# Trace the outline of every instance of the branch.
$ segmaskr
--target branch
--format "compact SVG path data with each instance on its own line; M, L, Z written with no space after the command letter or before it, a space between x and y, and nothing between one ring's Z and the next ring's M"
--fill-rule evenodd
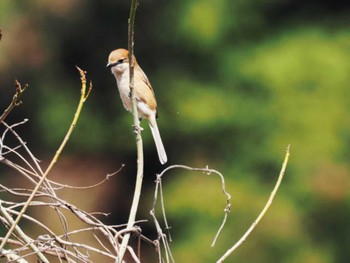
M226 222L227 217L231 207L231 203L230 202L231 196L226 190L225 180L223 175L219 172L213 169L207 168L209 167L203 168L195 168L183 165L172 165L163 170L159 175L157 175L155 191L154 195L153 206L150 212L151 215L155 224L156 229L158 234L158 240L163 242L164 248L165 248L166 262L172 262L176 262L175 261L171 253L169 243L166 236L163 231L156 217L156 207L158 199L158 194L160 197L160 201L163 218L166 230L169 231L170 227L169 227L166 216L162 186L162 178L166 172L172 169L184 169L194 171L201 171L209 175L211 174L215 174L219 176L221 180L221 187L222 191L226 197L226 205L224 209L224 217L223 221L216 234L211 246L214 246L218 237L222 230ZM169 241L173 241L171 239L170 233L168 232L169 237ZM160 250L158 253L160 254Z
M135 220L141 193L143 176L143 167L144 163L143 152L143 146L139 119L138 116L134 85L134 55L133 57L134 49L134 27L135 21L136 11L138 4L138 0L132 0L131 3L130 14L128 22L128 36L129 64L129 85L131 94L132 106L133 119L135 136L137 149L137 172L136 181L133 199L126 230L128 231L123 238L122 242L118 256L118 263L122 263L124 255L126 251L129 242L130 236L130 231L133 227L135 223Z
M16 80L15 81L15 86L16 90L11 102L9 106L8 106L0 117L0 123L2 123L13 109L18 106L22 104L22 102L20 99L25 90L28 88L28 84L24 84L26 85L22 88L20 83ZM0 28L0 41L1 39L1 30Z
M5 257L6 255L6 257L9 263L10 262L23 263L27 263L29 262L23 259L19 256L15 254L8 250L3 249L1 252ZM1 36L0 34L0 38L1 40Z
M216 263L221 263L234 251L241 245L245 242L247 238L257 225L263 217L271 205L274 198L278 190L284 176L287 165L289 159L290 151L290 145L287 146L285 158L283 163L282 166L278 179L274 188L270 195L270 196L265 206L257 218L251 226L236 244L229 249Z
M48 259L44 256L38 248L32 241L18 226L19 225L15 225L13 220L12 218L7 212L0 202L0 212L6 219L9 225L15 226L14 228L16 232L26 243L34 253L36 253L42 262L49 263Z
M25 212L41 186L45 181L48 174L49 173L59 157L62 151L70 137L79 118L83 105L87 98L92 88L92 84L90 83L89 89L86 94L86 79L84 71L77 67L80 74L82 86L81 84L81 97L71 125L64 139L48 167L38 183L36 185L33 191L14 222L11 227L2 241L0 245L0 251L3 249L8 239L11 235L18 224L22 216Z

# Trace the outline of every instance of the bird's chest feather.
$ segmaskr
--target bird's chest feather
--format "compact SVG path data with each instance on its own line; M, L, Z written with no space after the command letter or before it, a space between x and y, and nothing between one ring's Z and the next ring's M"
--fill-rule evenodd
M131 111L132 109L132 105L130 97L129 79L129 75L128 72L126 72L119 75L116 75L117 84L121 99L126 110Z

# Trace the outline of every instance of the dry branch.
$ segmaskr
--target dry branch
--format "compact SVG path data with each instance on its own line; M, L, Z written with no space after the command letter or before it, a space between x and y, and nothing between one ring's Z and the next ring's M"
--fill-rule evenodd
M68 262L91 262L89 253L93 252L107 258L111 258L115 261L117 258L117 243L113 237L118 234L118 228L123 228L126 226L109 226L104 224L92 214L78 208L74 205L58 197L55 193L42 188L35 193L34 198L40 198L40 201L31 201L28 206L40 206L42 210L47 209L55 209L59 208L75 215L76 219L85 223L86 227L82 229L71 231L67 231L63 234L57 234L39 220L27 214L23 214L22 218L26 220L29 224L34 225L42 229L42 232L47 233L36 238L28 237L17 224L13 236L21 242L14 243L12 239L6 238L1 238L0 240L5 243L15 245L17 248L10 250L1 249L0 257L13 258L20 253L22 257L18 258L22 260L30 255L35 254L40 258L41 262L50 262L44 257L49 255L54 256ZM13 223L12 216L18 216L19 212L14 209L25 206L27 202L17 202L1 200L0 213L4 216L0 216L0 221L7 229L15 224ZM20 165L11 162L2 155L0 161L16 171L20 171L20 175L31 182L33 182L31 177L38 178L40 175L37 170L31 171L24 167L18 168ZM94 247L89 245L70 241L70 237L80 232L90 233L98 242L101 248ZM14 188L9 188L1 184L0 185L1 192L2 191L21 198L30 196L32 189ZM16 150L15 156L23 156L17 150L24 149L24 145ZM97 238L96 233L101 233L104 240ZM38 165L37 160L33 158L34 166ZM29 166L29 160L24 165ZM22 141L18 135L17 139ZM95 187L99 186L101 184L96 184ZM114 251L109 250L113 247ZM17 126L13 124L11 127Z
M159 244L163 244L166 258L166 262L175 262L171 252L169 243L166 235L163 231L161 226L157 219L156 214L156 208L159 196L160 200L161 208L166 231L168 231L169 241L171 241L170 230L166 216L164 200L162 182L162 178L169 170L176 169L184 169L192 171L200 171L208 175L214 174L220 177L221 183L221 187L222 191L226 197L226 205L224 209L224 218L222 223L218 230L212 243L212 246L214 246L216 241L224 226L229 212L230 212L231 204L230 202L231 196L226 190L225 180L223 175L219 172L213 169L205 168L195 168L183 165L172 165L163 170L159 175L157 175L155 191L154 195L153 206L150 212L154 222L158 235L158 240ZM159 250L159 255L162 252Z
M29 196L19 213L12 211L17 216L15 220L11 220L6 211L11 208L1 207L1 213L7 222L2 222L9 227L7 233L1 242L0 251L3 249L7 241L14 231L24 240L24 244L28 244L30 249L39 257L42 262L48 262L41 252L35 245L24 233L19 227L18 223L22 217L29 218L24 214L28 208L32 203L33 199L39 196L47 195L52 200L58 201L57 196L46 177L56 162L68 140L77 122L84 103L86 100L92 88L91 83L87 91L85 72L78 68L80 75L82 84L81 91L81 97L71 125L63 141L45 172L41 168L38 162L26 144L16 132L14 128L25 123L27 120L10 126L3 121L13 108L21 104L20 97L27 87L22 88L19 82L16 80L16 92L10 105L5 111L0 120L5 129L0 139L0 161L4 164L14 169L35 185L34 190L26 189L25 192L21 191L21 195ZM6 135L10 132L17 140L20 144L13 148L6 146L4 142ZM78 216L88 221L89 216L73 208L75 206L69 206L66 202L59 200L64 205ZM55 205L51 205L52 208L55 209L66 232L67 232L67 224L65 216L57 209ZM7 154L13 154L19 157L23 162L24 166L17 164L6 158ZM9 192L18 194L18 190L16 191L2 186L3 189ZM29 158L18 152L19 149L24 149ZM115 233L111 233L106 235L112 240ZM66 245L59 241L61 250ZM41 187L45 192L39 192ZM100 230L106 234L104 229ZM65 240L69 240L67 235ZM99 222L100 226L104 224ZM24 193L29 192L29 194ZM94 220L89 221L94 222Z
M286 150L286 153L278 179L274 188L266 204L262 210L257 218L251 226L236 244L233 245L217 262L217 263L221 263L231 254L241 245L246 241L246 239L251 233L264 216L271 205L276 194L278 190L284 176L288 162L290 153L290 146L289 144Z
M11 111L16 107L22 104L21 97L24 92L28 87L28 84L24 84L26 85L22 88L21 84L17 81L19 80L15 80L15 93L9 106L8 106L0 117L0 124L4 121ZM0 40L1 38L1 30L0 32Z

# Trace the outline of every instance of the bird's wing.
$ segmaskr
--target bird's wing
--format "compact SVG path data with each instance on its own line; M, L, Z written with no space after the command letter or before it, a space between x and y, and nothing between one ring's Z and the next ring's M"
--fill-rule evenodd
M140 70L135 71L135 83L137 78L139 81L136 82L141 83L144 85L137 87L136 88L136 95L139 99L147 104L150 109L155 110L157 109L157 105L155 95L152 87L146 75L142 70L143 69L139 68Z

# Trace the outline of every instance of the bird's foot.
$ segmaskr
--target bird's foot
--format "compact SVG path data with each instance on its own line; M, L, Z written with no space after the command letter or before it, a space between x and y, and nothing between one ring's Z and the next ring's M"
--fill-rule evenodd
M133 125L133 131L136 135L137 134L141 133L144 129L139 125Z

